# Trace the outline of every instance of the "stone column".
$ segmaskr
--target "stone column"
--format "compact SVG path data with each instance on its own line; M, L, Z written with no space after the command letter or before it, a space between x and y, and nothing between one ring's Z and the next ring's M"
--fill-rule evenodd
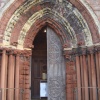
M92 82L91 69L91 57L89 53L87 56L88 65L87 63L88 67L88 73L89 81L88 79L89 83L89 87L92 87ZM90 100L93 100L92 95L93 97L92 93L92 90L93 89L89 88L90 92Z
M76 68L77 72L76 70L77 74L77 86L78 90L77 88L77 94L76 95L78 96L78 100L81 100L81 70L80 65L79 56L76 56Z
M6 86L7 82L6 84L7 76L7 59L6 50L3 50L2 58L1 71L1 82L2 96L2 100L6 100Z
M99 95L98 93L99 97L99 100L100 100L100 52L99 50L98 57L98 61L99 73L99 83L98 81L99 84L98 86L99 90Z
M6 87L5 92L5 100L6 100L7 94L7 79L8 69L7 71L8 65L8 55L6 55L6 67L5 80L5 89Z
M16 56L16 61L15 74L15 100L19 100L20 95L19 97L20 90L19 83L19 68L20 60L19 62L20 59L18 53Z
M85 92L83 86L84 88L84 68L83 70L84 66L83 61L83 56L81 54L80 58L80 62L81 72L81 81L82 93L82 100L84 100L85 95L84 94Z
M97 96L95 95L97 95L96 88L95 89L96 85L96 72L94 60L94 56L92 52L91 54L91 68L92 80L92 87L94 87L93 90L93 100L97 100Z
M83 55L83 63L84 67L83 65L84 75L84 85L85 89L84 87L85 96L85 100L89 100L89 96L88 85L88 76L87 72L88 74L87 70L87 66L86 57L87 56Z
M94 55L96 55L96 66L97 78L97 85L99 89L100 87L100 64L99 66L100 62L99 53L98 52ZM100 100L100 91L98 94L98 99Z
M95 62L96 68L96 75L97 79L96 77L97 81L97 88L100 89L100 46L96 46L98 47L95 47L95 60L96 64ZM98 100L100 100L100 90L99 91L98 89Z
M15 66L15 58L11 53L9 56L9 61L8 74L8 100L14 100L14 72L15 68L14 70Z
M98 88L100 89L100 50L98 53L98 61L99 73L99 82L98 85L99 83ZM100 90L99 91L99 95L98 93L99 96L99 100L100 100Z

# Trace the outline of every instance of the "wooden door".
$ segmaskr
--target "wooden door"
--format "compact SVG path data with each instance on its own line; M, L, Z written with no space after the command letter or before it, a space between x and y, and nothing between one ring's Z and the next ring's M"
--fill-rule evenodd
M32 69L33 70L32 73L32 78L31 82L32 90L32 95L31 93L32 97L33 98L40 98L40 82L42 79L42 73L47 73L46 70L46 66L47 68L46 63L46 59L41 57L40 58L36 57L35 58L34 60L33 58L33 64L34 62Z

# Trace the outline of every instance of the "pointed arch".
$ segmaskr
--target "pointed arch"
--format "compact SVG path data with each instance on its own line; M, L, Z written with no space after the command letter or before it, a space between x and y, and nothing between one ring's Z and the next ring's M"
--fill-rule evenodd
M3 36L1 36L1 41L3 42L3 46L13 47L13 45L11 44L14 44L9 41L11 41L11 37L13 33L13 29L14 30L17 23L17 27L20 23L17 22L21 19L19 18L23 17L27 12L30 15L32 11L30 10L34 10L32 9L37 8L36 12L40 11L37 9L40 9L45 8L48 4L49 6L49 8L53 6L55 6L54 9L55 10L57 10L60 15L64 18L64 14L59 12L61 10L65 9L65 11L69 11L68 10L73 12L73 14L77 17L74 19L78 19L78 23L80 23L81 20L80 19L77 15L82 15L80 16L82 20L86 20L85 23L86 27L90 30L88 31L84 30L84 32L80 34L81 33L77 34L77 30L75 33L78 41L80 41L86 41L82 43L82 45L86 45L89 46L94 44L100 42L99 35L99 27L97 27L99 23L97 19L95 18L97 17L92 17L91 13L90 12L92 11L88 10L88 9L87 5L81 0L81 1L76 0L76 2L72 1L74 0L69 0L67 1L63 0L63 1L59 3L60 2L55 3L55 2L52 3L51 1L47 0L47 2L46 2L43 0L35 0L33 1L24 1L26 2L20 1L22 2L17 1L12 4L9 8L8 12L4 13L4 16L2 18L3 18L5 16L7 17L5 21L6 22L2 22L2 19L1 19L2 25L4 25L4 26L1 30L1 32ZM66 18L68 17L65 17L66 21L67 19L68 21L72 27L74 31L79 29L78 26L75 30L74 28L71 24L69 19ZM61 3L64 4L64 5L65 8L58 9L61 7L57 8ZM10 9L15 5L16 5L15 9ZM84 25L84 21L79 24L80 25ZM91 38L88 39L86 38L87 36ZM25 21L24 23L22 19L22 24L23 22L25 26ZM87 44L86 43L90 42L91 43ZM77 25L75 24L74 26L77 26L78 24ZM15 46L14 46L15 49L17 47ZM80 40L84 38L84 40ZM18 42L16 41L18 40L14 41L14 42ZM72 22L76 23L75 21ZM64 25L66 26L69 24ZM28 20L27 18L26 22ZM70 7L71 9L68 8ZM83 31L82 29L81 32ZM9 16L8 14L9 12ZM22 31L21 29L20 31ZM93 44L92 42L93 40ZM35 10L34 11L35 13Z

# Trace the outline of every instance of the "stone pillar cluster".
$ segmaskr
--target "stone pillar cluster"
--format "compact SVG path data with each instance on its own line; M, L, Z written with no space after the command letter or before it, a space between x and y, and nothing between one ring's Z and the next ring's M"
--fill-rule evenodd
M75 63L76 64L72 64L75 65L76 73L76 77L77 75L76 80L77 80L76 89L73 84L73 89L75 89L74 92L75 90L74 95L74 99L70 99L68 100L73 100L75 99L76 100L76 98L79 100L100 100L100 46L97 46L93 47L80 47L73 49L72 50L69 54L71 57L71 58L75 59L73 60ZM67 63L66 67L67 65L66 72L67 70L66 80L68 80L68 71L69 73L71 70L69 71L68 69L68 65L71 69L72 66L71 64L70 67L68 63ZM70 88L71 91L71 88L72 87L66 86ZM67 81L67 85L68 83L70 81ZM70 63L72 62L70 61L69 61ZM73 80L73 78L70 79ZM68 52L67 50L66 52ZM68 62L68 60L66 61Z
M71 50L67 51L67 50L65 51L66 63L66 99L71 100L77 100L76 97L79 100L100 100L100 46L96 46L94 47L82 47L74 48ZM22 100L30 100L30 61L31 51L23 51L13 50L4 49L0 50L0 88L2 91L2 95L1 92L0 90L0 97L2 96L2 99L0 100L20 100L22 97ZM24 91L21 90L23 89Z
M18 74L18 70L16 74L15 73L16 70L15 69L19 66L16 66L16 63L19 61L16 61L16 57L18 57L10 50L2 49L2 52L1 57L2 55L1 59L1 63L0 70L1 68L0 77L0 86L2 93L1 95L2 99L3 100L12 100L16 97L14 96L15 92L15 88L17 84L18 84L20 83L15 84L16 77L14 77ZM18 94L17 97L20 97L18 95L20 94ZM19 89L19 88L20 87L16 88ZM17 98L16 100L18 100Z
M2 50L1 54L0 59L1 57L0 72L0 91L1 89L0 93L1 91L0 96L0 100L21 100L19 99L24 98L24 100L29 100L29 78L30 70L29 68L30 64L29 66L30 60L29 61L30 55L30 53L25 51L10 50L6 49L2 49L1 52Z

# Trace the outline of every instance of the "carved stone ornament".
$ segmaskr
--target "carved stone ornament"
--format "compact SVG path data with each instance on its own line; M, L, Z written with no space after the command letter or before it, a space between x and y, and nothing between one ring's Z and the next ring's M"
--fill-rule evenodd
M32 51L30 50L21 50L15 49L4 47L0 47L0 51L6 50L7 54L20 55L18 56L30 57L32 55Z
M65 89L65 61L64 56L62 51L63 51L61 44L61 42L57 35L56 34L52 29L48 28L47 29L47 64L48 68L47 66L48 82L48 100L66 100Z

